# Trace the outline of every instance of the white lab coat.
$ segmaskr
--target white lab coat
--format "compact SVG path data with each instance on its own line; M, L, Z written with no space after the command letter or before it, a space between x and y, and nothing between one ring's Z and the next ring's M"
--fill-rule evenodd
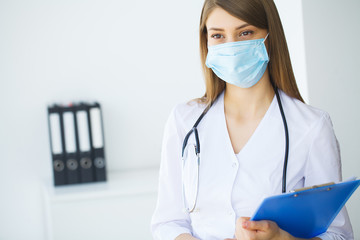
M153 237L158 240L172 240L182 233L189 233L202 240L216 240L234 237L236 218L243 216L251 217L264 197L281 193L282 175L285 146L284 127L277 101L275 96L268 110L252 136L238 154L234 153L228 133L224 113L224 93L222 93L199 124L198 128L201 146L201 156L200 175L198 199L195 211L190 214L183 211L182 188L182 170L181 151L184 138L204 109L203 105L194 102L189 104L185 103L177 105L171 113L166 125L163 142L159 180L158 202L153 216L151 225ZM335 136L330 118L327 113L296 100L279 91L288 125L290 141L289 156L287 172L287 191L294 189L333 181L337 182L341 181L341 167L339 147ZM323 239L353 239L352 228L345 207L335 219L327 232L319 236ZM189 148L189 154L185 168L185 178L184 185L188 203L191 207L194 198L196 178L191 176L196 168L193 148ZM194 144L194 134L192 134L188 144Z

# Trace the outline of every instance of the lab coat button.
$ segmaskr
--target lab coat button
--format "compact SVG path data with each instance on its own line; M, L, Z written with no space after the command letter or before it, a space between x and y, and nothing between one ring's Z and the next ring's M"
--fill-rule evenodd
M238 164L236 163L238 162L233 162L232 167L235 168L236 168Z

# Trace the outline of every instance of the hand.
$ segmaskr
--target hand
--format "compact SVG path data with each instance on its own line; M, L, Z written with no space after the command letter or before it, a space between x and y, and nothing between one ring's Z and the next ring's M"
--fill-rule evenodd
M246 217L242 217L237 220L236 224L236 228L235 235L237 240L276 240L291 239L291 235L279 228L275 222L263 220L264 221L250 221L250 218Z
M186 233L182 234L179 235L179 236L174 239L177 240L200 240L194 237L190 234Z

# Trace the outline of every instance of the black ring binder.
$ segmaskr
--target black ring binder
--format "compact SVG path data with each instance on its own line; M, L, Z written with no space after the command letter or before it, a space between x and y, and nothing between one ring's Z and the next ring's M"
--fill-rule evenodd
M104 146L103 121L101 107L99 103L88 103L82 102L77 104L70 104L66 106L54 104L48 107L48 118L50 145L51 154L53 163L54 185L57 186L62 185L84 183L102 181L106 181L106 164Z

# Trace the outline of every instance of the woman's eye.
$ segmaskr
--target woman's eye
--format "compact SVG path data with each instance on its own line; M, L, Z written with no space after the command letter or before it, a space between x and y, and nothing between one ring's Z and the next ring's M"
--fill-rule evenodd
M223 38L223 35L219 34L214 34L210 36L212 37L210 38L218 39Z
M245 36L245 37L250 35L254 32L252 31L243 31L245 32L241 32L240 35L241 36Z

